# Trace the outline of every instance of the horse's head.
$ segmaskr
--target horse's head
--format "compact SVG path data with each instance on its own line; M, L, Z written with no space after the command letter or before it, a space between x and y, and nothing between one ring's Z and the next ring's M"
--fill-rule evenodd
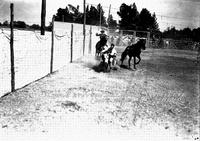
M144 38L140 38L138 42L137 42L139 45L141 49L145 50L146 48L146 39Z

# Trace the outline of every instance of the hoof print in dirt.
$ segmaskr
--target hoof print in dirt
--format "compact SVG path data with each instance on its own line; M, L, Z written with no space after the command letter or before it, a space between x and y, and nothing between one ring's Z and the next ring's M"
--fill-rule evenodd
M3 125L2 128L8 128L8 125Z
M44 133L48 132L49 131L43 130L41 131Z
M62 102L61 106L62 104L62 107L67 108L73 108L75 110L79 111L81 107L75 102L69 101L64 101L66 102Z
M166 126L165 129L169 129L169 126Z
M176 116L176 113L171 109L169 109L168 112L168 114L172 116Z

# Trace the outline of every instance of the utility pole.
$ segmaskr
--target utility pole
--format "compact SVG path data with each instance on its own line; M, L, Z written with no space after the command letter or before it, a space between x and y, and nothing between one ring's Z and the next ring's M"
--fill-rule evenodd
M45 24L46 10L46 0L42 0L41 13L41 35L45 35Z
M109 7L108 18L108 23L110 21L110 17L111 7L111 3Z
M102 13L101 4L99 8L100 8L100 27L101 29L101 24L102 16L101 18Z
M107 19L108 25L108 30L109 28L110 17L111 5L110 3L108 15L108 21Z
M85 9L86 0L84 0L83 7L84 14L84 18L83 31L83 56L85 52L85 38L86 34L85 36L85 31L86 17L86 7Z

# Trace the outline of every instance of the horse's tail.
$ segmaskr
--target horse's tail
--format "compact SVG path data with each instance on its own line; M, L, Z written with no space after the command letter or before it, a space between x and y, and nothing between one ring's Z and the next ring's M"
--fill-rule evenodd
M121 59L119 60L123 61L124 61L124 60L126 57L128 53L128 50L127 47L121 55Z

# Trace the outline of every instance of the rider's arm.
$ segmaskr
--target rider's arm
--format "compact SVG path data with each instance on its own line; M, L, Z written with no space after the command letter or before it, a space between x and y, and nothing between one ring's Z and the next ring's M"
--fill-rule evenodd
M109 48L105 48L100 52L105 53L109 50Z
M97 33L96 32L96 36L102 36L101 32L100 34L98 33Z

